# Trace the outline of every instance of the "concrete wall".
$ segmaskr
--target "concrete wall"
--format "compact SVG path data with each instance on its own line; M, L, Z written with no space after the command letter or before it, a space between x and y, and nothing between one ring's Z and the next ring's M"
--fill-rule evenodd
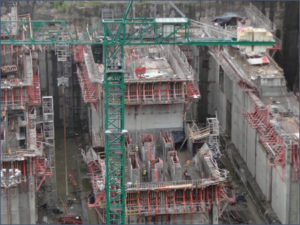
M256 160L251 162L255 162L255 167L256 171L255 176L256 174L256 180L259 186L266 198L266 199L270 200L272 200L267 198L270 196L270 187L272 180L272 176L271 171L272 169L269 165L268 167L268 162L267 158L266 151L262 145L260 143L256 142L254 143L258 143L256 145ZM246 161L251 161L251 159L250 159Z
M12 224L36 224L37 220L36 196L35 191L35 186L34 181L30 182L30 178L27 183L23 183L18 186L14 188L9 189L9 198L7 198L7 194L1 190L1 224L10 224L8 213L10 212ZM10 209L8 212L7 208L7 204L9 205Z
M212 222L210 218L206 214L198 213L193 213L191 214L184 214L186 215L181 214L171 215L172 214L166 215L160 215L155 217L151 217L150 220L147 217L143 216L140 217L138 221L137 216L128 216L127 219L127 223L130 224L211 224Z
M208 76L210 80L208 90L209 88L208 97L210 99L207 112L212 113L213 110L217 110L217 113L220 124L223 129L231 138L232 142L238 150L240 155L245 162L251 174L254 178L264 196L262 200L266 200L270 202L273 209L282 223L298 223L298 186L298 182L291 182L291 173L290 164L286 165L283 172L280 167L278 172L274 167L269 167L266 151L260 142L258 134L248 123L243 114L244 111L253 111L253 106L247 94L237 85L236 81L233 81L229 78L233 75L224 74L224 91L221 90L219 86L219 75L218 66L214 59L211 56L209 65L213 68L209 71ZM231 121L231 132L230 130L228 122L229 118ZM231 116L228 110L228 105L231 106ZM284 181L281 180L280 176L281 172L284 177Z
M133 107L131 106L130 108L126 107L125 112L125 128L130 131L143 130L154 129L175 128L179 128L183 129L183 118L184 104L178 104L176 105L157 105Z

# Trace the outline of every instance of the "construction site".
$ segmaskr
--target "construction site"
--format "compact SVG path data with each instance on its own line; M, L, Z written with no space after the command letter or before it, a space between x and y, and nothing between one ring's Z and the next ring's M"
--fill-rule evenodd
M1 1L1 141L1 224L299 224L299 111L298 2L252 2L188 1L130 1L50 2L36 1L21 2Z

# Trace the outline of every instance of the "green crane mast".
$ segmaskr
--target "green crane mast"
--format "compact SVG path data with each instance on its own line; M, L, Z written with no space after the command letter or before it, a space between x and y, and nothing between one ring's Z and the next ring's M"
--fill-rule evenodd
M1 32L2 36L1 45L46 45L59 44L82 45L92 45L100 43L91 37L95 34L103 32L100 28L104 29L104 37L102 42L104 49L104 78L105 100L105 152L106 168L105 187L106 215L105 213L106 224L125 224L125 153L124 134L126 133L124 121L124 94L125 90L124 77L124 46L147 45L187 45L208 46L239 45L256 45L269 46L274 44L274 41L238 41L235 39L220 39L194 38L190 36L190 22L188 18L127 18L134 0L130 0L122 19L103 19L96 24L93 28L87 31L80 36L71 34L65 21L1 21ZM17 24L15 35L10 35L10 28L12 24Z

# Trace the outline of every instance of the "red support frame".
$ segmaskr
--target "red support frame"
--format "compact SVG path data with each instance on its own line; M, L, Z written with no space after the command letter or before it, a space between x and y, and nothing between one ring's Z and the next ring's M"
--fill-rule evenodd
M40 84L40 80L39 71L37 74L33 74L33 81L32 86L27 87L27 91L28 101L26 101L30 104L35 105L40 105L41 103L41 97Z
M293 144L291 148L292 148L291 152L292 158L291 156L292 160L292 168L293 166L292 179L293 181L297 181L299 177L299 151L298 144Z
M207 212L211 210L211 201L209 195L209 190L208 186L205 190L206 194L206 198L207 208Z
M129 103L131 103L130 90L130 84L129 82L126 86L127 90L127 98Z
M170 83L168 80L167 85L166 93L167 95L167 100L170 101Z
M7 109L7 98L8 98L7 94L8 90L6 88L5 90L5 112Z
M95 83L91 82L91 81L88 75L88 71L84 62L84 56L85 46L74 46L73 49L74 57L76 62L79 62L76 66L77 70L77 74L81 89L84 102L88 103L92 103L92 104L96 109L97 111L98 95L98 85Z
M15 101L14 96L14 90L15 90L12 86L11 91L12 105L13 110L14 109L14 105Z
M186 205L186 200L185 195L186 193L186 189L183 189L183 204L184 212L186 213L187 212Z
M34 159L35 169L36 181L36 191L38 191L45 180L46 177L48 176L52 176L52 170L51 165L48 169L47 164L47 162L45 158L43 157L37 157ZM50 163L49 163L50 165L52 164Z
M138 207L139 215L141 215L141 210L140 197L140 193L138 190L137 197L137 203Z
M169 214L168 205L168 190L166 190L165 193L165 210L166 214Z
M190 189L190 206L191 204L190 209L192 213L191 214L191 225L193 222L193 216L194 208L193 193L193 189Z
M152 214L151 210L150 199L150 192L148 189L147 194L147 201L148 211L148 215L151 215Z
M158 216L159 212L159 192L158 189L155 193L155 201L156 213Z
M159 102L161 102L161 82L159 82L157 95L158 95Z
M257 131L259 135L259 139L262 144L265 148L268 154L268 158L269 162L267 163L271 166L274 166L282 181L284 180L284 177L277 167L280 166L284 171L285 161L285 143L284 139L278 135L275 129L271 124L270 121L272 118L267 106L258 106L257 98L252 91L246 91L249 97L252 101L254 105L254 112L244 112L243 114L248 121L251 127Z

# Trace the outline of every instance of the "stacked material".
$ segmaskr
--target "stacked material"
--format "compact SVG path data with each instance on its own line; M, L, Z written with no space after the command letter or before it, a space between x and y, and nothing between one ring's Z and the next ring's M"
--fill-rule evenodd
M243 27L238 27L237 32L237 40L240 41L274 41L272 33L263 28ZM268 46L240 46L241 50L245 52L245 53L249 55L253 55L266 52L266 49L270 47Z

